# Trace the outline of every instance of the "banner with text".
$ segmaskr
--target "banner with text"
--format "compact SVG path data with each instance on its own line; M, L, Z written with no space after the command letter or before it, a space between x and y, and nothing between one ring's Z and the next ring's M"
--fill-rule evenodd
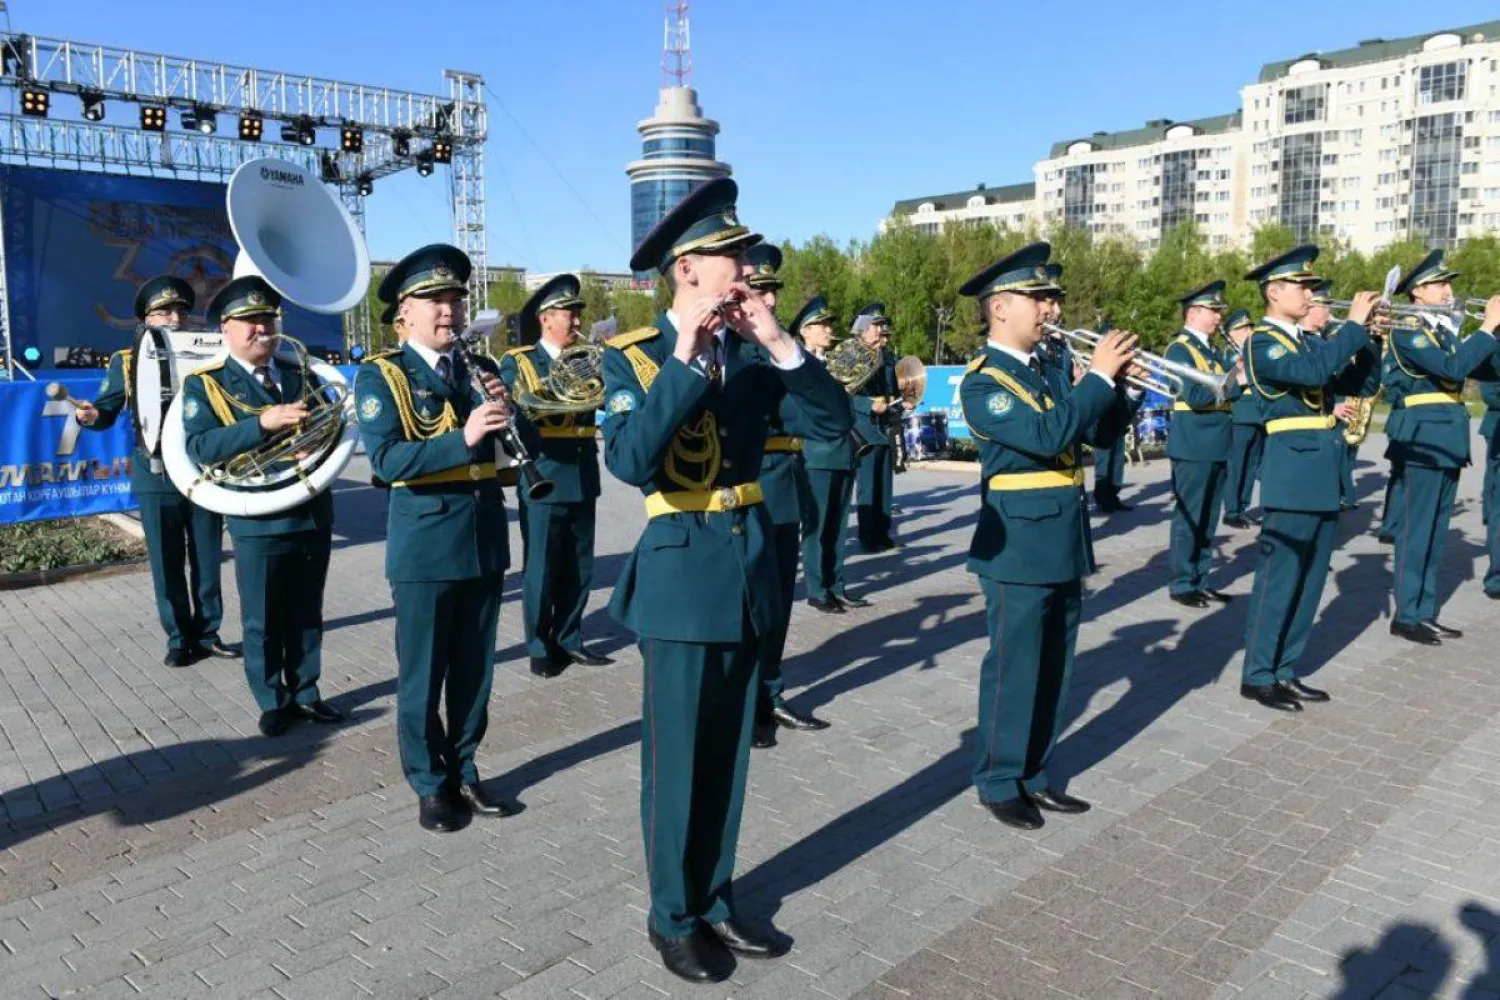
M230 279L237 250L225 211L225 187L219 184L12 166L3 172L4 242L8 299L14 349L21 358L28 347L40 350L41 368L51 368L66 357L69 348L89 348L106 354L129 346L137 323L133 303L140 284L157 275L172 273L193 286L197 302L187 326L201 326L212 295ZM342 348L342 319L286 306L282 328L311 346Z
M137 505L130 484L130 455L136 435L128 413L123 413L112 427L103 431L84 430L73 418L73 408L68 402L48 400L45 382L0 385L0 524L90 515L133 509ZM92 399L99 389L102 372L83 376L70 376L57 379L74 398Z

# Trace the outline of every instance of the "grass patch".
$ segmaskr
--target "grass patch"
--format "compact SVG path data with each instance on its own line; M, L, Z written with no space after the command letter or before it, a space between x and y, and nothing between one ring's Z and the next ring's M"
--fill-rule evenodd
M0 573L33 572L82 565L104 565L145 557L145 544L98 517L51 520L0 526Z

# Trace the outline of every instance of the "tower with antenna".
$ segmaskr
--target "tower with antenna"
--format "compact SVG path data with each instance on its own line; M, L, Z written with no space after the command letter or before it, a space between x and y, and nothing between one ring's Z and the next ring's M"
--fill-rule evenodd
M665 5L662 81L654 114L636 125L642 139L642 157L626 166L631 188L631 220L632 246L636 245L691 189L708 180L731 175L731 166L715 159L719 123L704 117L693 84L693 67L688 0L668 0ZM643 273L636 276L646 281L652 275Z

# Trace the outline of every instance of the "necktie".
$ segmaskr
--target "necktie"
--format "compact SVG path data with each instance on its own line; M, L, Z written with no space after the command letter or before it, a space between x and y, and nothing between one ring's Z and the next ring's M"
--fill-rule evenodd
M447 355L443 355L437 360L435 368L436 372L439 377L448 388L453 388L453 379L452 364L450 359Z
M270 366L260 366L255 370L260 383L276 404L281 402L281 393L271 375Z
M1043 377L1043 369L1040 360L1034 355L1029 358L1028 363L1029 368L1039 377Z

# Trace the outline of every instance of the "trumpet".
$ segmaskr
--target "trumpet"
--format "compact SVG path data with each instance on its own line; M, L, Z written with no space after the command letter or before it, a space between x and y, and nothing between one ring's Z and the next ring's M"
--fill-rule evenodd
M1188 383L1193 383L1210 391L1218 402L1222 402L1227 395L1232 374L1217 375L1199 370L1141 350L1130 367L1145 369L1146 375L1133 374L1128 370L1121 375L1128 384L1175 399L1182 395ZM1080 361L1087 363L1104 335L1083 329L1069 329L1050 323L1044 323L1043 328L1049 335L1066 343Z

